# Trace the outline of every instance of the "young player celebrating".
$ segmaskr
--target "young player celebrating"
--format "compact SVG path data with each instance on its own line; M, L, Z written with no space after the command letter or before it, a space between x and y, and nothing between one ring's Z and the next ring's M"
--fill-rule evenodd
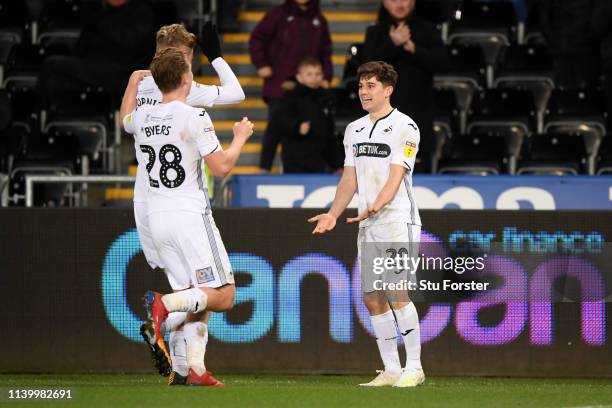
M191 106L205 107L214 105L239 103L246 98L238 80L227 63L222 58L219 38L214 26L209 22L204 25L200 45L204 53L219 76L221 86L206 85L193 82L186 103ZM141 333L151 349L153 362L162 375L170 375L169 384L184 384L187 374L187 365L185 359L185 346L182 328L186 313L173 313L164 326L163 331L170 333L169 346L169 354L162 342L158 344L152 343L152 330L145 325L141 326ZM138 164L134 194L134 212L137 229L145 257L152 268L164 268L155 248L149 227L147 202L149 178L146 167L149 159L136 143L135 148ZM182 24L172 24L160 28L156 35L157 53L171 46L179 49L187 62L191 64L197 39L195 35L188 32ZM162 99L162 95L149 71L138 71L133 77L137 82L140 78L136 99L137 107L158 104ZM206 344L208 337L206 332L204 343Z
M360 100L367 115L349 124L346 129L344 138L345 158L345 167L329 212L312 217L309 222L317 224L312 234L319 234L331 231L356 192L358 196L359 216L347 219L348 224L359 222L358 248L359 258L363 258L363 243L417 243L420 239L421 222L412 191L412 173L420 138L418 128L412 119L390 106L390 98L397 80L397 74L391 65L377 60L361 65L358 70ZM361 386L381 386L412 387L423 383L425 379L420 360L420 333L418 316L414 305L405 292L402 297L397 294L373 289L374 278L372 269L361 267L361 281L364 302L369 311L384 369L374 380ZM401 368L397 346L397 328L403 336L407 358L405 368Z
M148 221L154 246L172 287L177 292L164 296L151 292L145 294L145 301L154 329L154 342L164 348L161 326L170 312L188 312L183 330L186 344L186 357L189 370L186 384L194 385L222 385L205 369L204 358L206 327L206 310L221 312L232 309L235 292L235 287L230 262L213 219L207 193L202 179L201 160L205 161L215 176L226 176L235 164L241 149L253 132L253 124L245 118L234 126L234 138L228 150L222 150L209 117L205 110L191 107L185 104L193 79L190 66L178 48L167 48L158 52L151 65L152 77L162 93L161 104L142 106L136 111L136 96L140 79L138 73L134 74L127 87L122 104L121 114L125 131L134 135L138 148L146 157L148 180L147 205Z

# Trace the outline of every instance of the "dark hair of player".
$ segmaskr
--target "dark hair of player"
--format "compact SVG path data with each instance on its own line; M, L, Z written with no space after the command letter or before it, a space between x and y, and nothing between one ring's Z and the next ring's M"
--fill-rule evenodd
M190 70L190 66L185 60L183 55L179 49L171 47L159 51L155 56L150 66L151 73L155 82L162 93L167 93L175 90L180 87L183 75Z
M369 79L374 77L385 86L396 86L398 75L392 65L382 61L372 61L360 65L357 71L357 76L359 80L364 79Z
M158 31L156 35L156 43L158 51L165 48L172 47L186 46L192 49L194 48L197 42L197 37L193 34L187 31L187 30L183 24L172 24L170 25L162 26Z

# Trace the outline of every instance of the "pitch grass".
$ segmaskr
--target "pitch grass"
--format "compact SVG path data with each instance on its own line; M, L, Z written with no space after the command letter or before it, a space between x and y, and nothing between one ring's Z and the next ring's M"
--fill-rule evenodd
M284 375L218 375L226 384L226 388L167 387L162 377L155 375L114 374L110 375L26 375L17 374L13 375L0 375L0 406L30 406L39 407L48 405L74 407L165 407L332 407L336 408L409 406L418 408L435 407L612 407L612 380L592 379L520 379L508 378L438 377L428 378L426 384L415 389L397 389L389 388L367 389L360 388L356 385L372 378L361 376ZM52 388L72 388L74 399L70 402L36 402L32 401L10 402L7 398L8 389L21 389L25 388L35 389Z

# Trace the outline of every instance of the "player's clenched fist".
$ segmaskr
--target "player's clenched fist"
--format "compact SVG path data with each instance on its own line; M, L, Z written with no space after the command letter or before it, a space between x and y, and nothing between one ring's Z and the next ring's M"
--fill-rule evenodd
M327 213L323 214L320 214L316 216L309 219L308 220L309 223L315 223L316 221L316 225L311 234L321 234L330 231L335 227L336 223L336 217Z
M239 122L234 122L233 132L235 138L239 138L245 141L253 134L254 124L250 121L249 121L247 117L243 117L243 119Z

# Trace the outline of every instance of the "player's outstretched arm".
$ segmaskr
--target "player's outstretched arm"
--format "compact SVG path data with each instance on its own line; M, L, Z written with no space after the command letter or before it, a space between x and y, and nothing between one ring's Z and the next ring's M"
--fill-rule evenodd
M238 159L242 148L253 133L254 124L245 117L244 117L241 122L235 122L233 129L234 136L230 146L227 150L223 150L216 152L204 157L206 163L212 172L214 176L225 177L231 171Z
M139 85L141 80L145 77L151 75L151 72L148 70L137 70L132 73L129 79L128 84L124 93L120 109L120 121L122 128L125 117L131 113L136 109L137 103L137 94Z
M318 215L309 219L308 222L313 223L317 222L312 234L321 234L330 231L335 227L337 218L342 214L352 199L357 189L357 180L355 167L351 166L345 166L342 176L338 184L334 200L330 209L327 213L321 214Z
M394 198L402 182L407 169L399 165L391 164L389 178L379 193L375 201L366 209L356 217L346 219L348 224L356 223L364 220L380 211L383 208Z
M202 29L202 34L200 42L200 46L203 52L215 70L220 80L220 86L217 87L218 94L212 103L216 105L231 104L239 103L245 99L245 94L238 79L222 56L221 46L217 28L214 24L207 22ZM207 106L211 104L206 88L193 88L188 99L191 106Z

